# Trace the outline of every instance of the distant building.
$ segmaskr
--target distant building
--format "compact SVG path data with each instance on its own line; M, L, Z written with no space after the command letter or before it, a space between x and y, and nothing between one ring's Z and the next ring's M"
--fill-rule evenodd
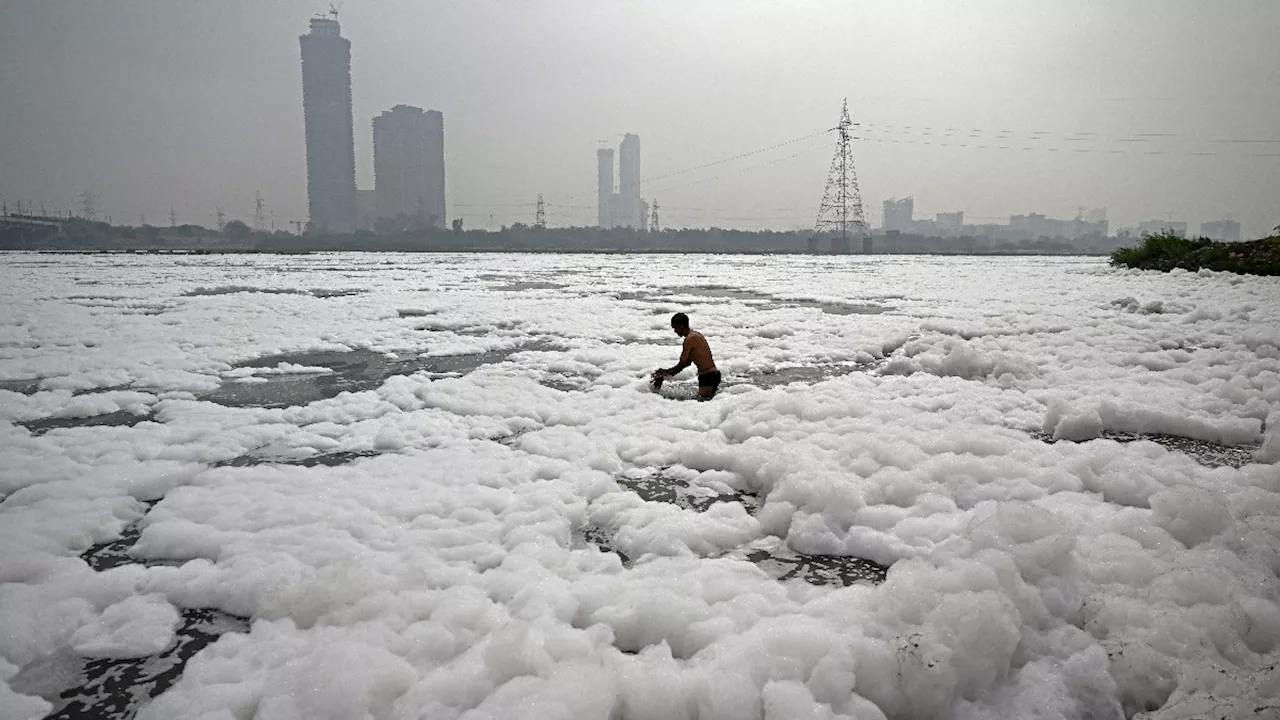
M610 149L598 149L597 154L598 224L602 228L624 227L638 229L646 229L648 205L640 196L641 178L640 151L640 140L638 135L627 133L619 147L618 184L614 184L614 151Z
M445 228L445 183L443 117L441 113L402 104L382 113L372 121L377 212L379 218L411 217L435 228Z
M350 41L341 37L339 22L325 18L315 18L310 21L310 33L300 36L307 168L307 187L310 223L319 231L350 232L356 228L357 218L350 66Z
M1186 237L1187 231L1187 223L1182 221L1173 221L1151 220L1153 221L1140 222L1137 228L1138 234L1142 236L1162 234L1172 234L1179 237Z
M643 221L643 203L640 196L641 174L641 160L640 139L636 134L627 133L621 143L619 150L619 195L622 206L619 210L620 226L631 228L639 228Z
M1231 220L1221 220L1202 223L1200 227L1200 235L1209 239L1224 242L1235 242L1240 240L1241 236L1241 227L1239 223Z
M364 230L374 230L378 216L377 213L376 192L373 190L357 190L357 229Z
M1109 234L1109 223L1106 208L1096 208L1085 212L1078 213L1069 239L1077 239L1091 237L1106 238Z
M963 233L964 221L964 215L963 211L947 213L936 213L936 229L939 234L946 235L959 235Z
M913 221L913 209L914 202L912 196L901 199L889 198L883 202L884 228L886 232L890 231L909 232Z
M602 148L597 151L598 171L598 227L607 228L613 227L612 218L612 197L614 193L614 150Z

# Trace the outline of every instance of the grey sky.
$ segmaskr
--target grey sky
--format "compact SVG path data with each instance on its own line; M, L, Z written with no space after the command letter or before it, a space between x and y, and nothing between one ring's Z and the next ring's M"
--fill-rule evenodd
M841 98L847 95L855 122L871 124L855 151L869 220L878 225L884 197L914 195L918 216L962 208L975 219L1032 211L1070 218L1079 206L1108 206L1113 226L1169 216L1193 223L1232 216L1253 236L1280 222L1280 142L1224 143L1217 140L1280 140L1280 4L1272 0L1179 1L945 1L553 0L347 0L340 9L344 35L352 40L358 186L372 189L371 117L400 102L443 111L445 119L450 216L464 216L469 227L532 220L535 196L546 195L552 224L594 224L595 150L603 139L615 147L625 131L641 135L646 179L805 136L835 125ZM171 202L182 221L212 224L215 205L234 217L251 216L255 191L261 191L279 228L306 213L298 36L328 3L278 0L2 0L0 21L0 196L67 208L88 188L116 222L166 223ZM665 224L785 228L811 224L832 150L826 138L813 139L701 171L648 183L643 195L659 199ZM947 127L955 129L948 143L988 144L987 149L938 146Z

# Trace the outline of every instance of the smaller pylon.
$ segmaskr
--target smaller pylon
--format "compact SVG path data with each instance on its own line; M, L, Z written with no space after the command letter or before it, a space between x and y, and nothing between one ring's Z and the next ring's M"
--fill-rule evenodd
M649 226L650 232L661 232L659 213L659 205L658 200L654 199L651 206L651 216Z
M537 198L536 204L535 221L535 227L542 229L546 229L546 215L544 198L542 194L540 193Z
M90 191L85 191L81 193L81 205L82 217L87 220L93 221L97 219L96 202L96 195Z
M221 206L216 206L215 215L216 226L219 233L223 232L226 226L225 213Z
M255 195L255 210L253 219L254 223L253 229L256 231L261 231L265 229L265 204L259 190Z
M177 227L177 218L176 211L173 205L171 203L170 214L169 212L170 228Z

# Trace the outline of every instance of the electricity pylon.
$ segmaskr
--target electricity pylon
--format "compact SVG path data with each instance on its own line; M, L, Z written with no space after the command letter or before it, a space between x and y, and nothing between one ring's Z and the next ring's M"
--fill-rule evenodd
M535 221L535 227L545 229L546 227L546 215L544 198L542 194L540 193L537 198L536 204Z
M843 103L839 125L835 129L837 133L837 144L815 224L815 233L839 232L839 237L832 237L831 248L833 253L848 253L850 249L849 238L851 234L861 237L866 237L867 228L851 150L851 123L846 98Z

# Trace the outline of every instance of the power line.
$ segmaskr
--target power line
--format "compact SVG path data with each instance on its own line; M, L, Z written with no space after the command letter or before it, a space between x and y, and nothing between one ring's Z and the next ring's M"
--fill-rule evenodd
M811 133L802 137L774 144L767 147L743 153L726 158L668 173L643 179L642 184L649 183L659 180L682 175L749 157L825 135L833 130L829 128L817 132Z

